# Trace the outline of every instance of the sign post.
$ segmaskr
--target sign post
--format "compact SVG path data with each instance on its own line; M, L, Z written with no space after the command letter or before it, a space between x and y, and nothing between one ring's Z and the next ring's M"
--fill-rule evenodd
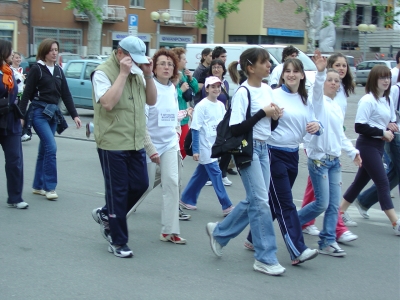
M134 14L129 14L128 23L128 34L132 36L137 36L138 32L138 15Z

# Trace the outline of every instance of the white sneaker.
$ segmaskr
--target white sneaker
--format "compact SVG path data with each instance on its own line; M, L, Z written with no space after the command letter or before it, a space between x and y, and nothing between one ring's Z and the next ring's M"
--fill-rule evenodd
M253 267L254 270L256 271L270 275L277 276L282 274L285 272L285 268L280 265L279 263L274 265L269 265L261 262L257 260L255 260Z
M222 180L222 181L224 185L224 186L228 186L232 185L232 183L227 177L223 177Z
M45 191L41 189L42 190L34 189L32 191L33 194L42 195L40 196L45 196L46 194L46 192Z
M211 186L212 184L213 183L209 180L208 180L205 185L206 186Z
M358 210L361 216L366 219L369 219L370 217L368 213L368 209L367 209L361 205L358 199L355 199L354 204Z
M358 239L358 236L354 234L350 231L345 231L337 240L337 242L342 243L350 242L355 240Z
M46 195L45 195L48 200L54 200L58 198L58 196L55 190L51 191L46 192Z
M339 246L335 241L334 243L330 245L323 249L320 249L319 252L321 254L328 255L336 257L346 256L346 252L342 249Z
M24 142L31 140L31 136L27 135L29 134L25 134L21 137L21 141Z
M10 203L9 202L8 207L12 208L25 209L29 207L29 204L25 202L21 201L23 202L15 203Z
M299 263L302 263L308 260L310 260L316 257L319 253L317 249L313 249L307 248L301 253L302 254L295 259L299 260Z
M315 225L311 225L309 226L308 226L302 230L302 232L313 236L318 236L320 232L316 226Z
M211 222L206 225L206 231L208 235L209 235L211 248L215 255L219 257L221 257L223 253L222 252L222 248L223 248L215 239L213 235L213 232L215 228L217 225L217 223L213 223Z
M343 212L342 214L341 212L341 216L344 223L347 227L357 227L358 224L354 221L351 218L347 212Z
M395 235L400 236L400 218L396 223L396 224L393 228L393 229L395 233Z

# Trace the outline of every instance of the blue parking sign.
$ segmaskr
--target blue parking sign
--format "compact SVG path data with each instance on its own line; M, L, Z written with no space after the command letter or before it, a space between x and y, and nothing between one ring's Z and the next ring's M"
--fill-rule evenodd
M138 15L134 14L129 14L128 22L128 26L138 26Z

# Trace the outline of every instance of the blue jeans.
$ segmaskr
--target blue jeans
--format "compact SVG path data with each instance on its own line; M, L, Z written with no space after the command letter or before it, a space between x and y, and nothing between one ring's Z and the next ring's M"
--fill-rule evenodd
M191 205L196 206L198 197L200 193L206 182L210 179L213 187L215 191L223 210L229 208L232 204L222 182L222 178L221 171L217 162L218 161L213 162L208 164L199 164L196 169L182 194L181 200L185 203Z
M55 118L50 119L42 113L44 108L35 108L33 112L33 127L40 140L33 185L33 189L42 189L46 191L51 191L56 189L57 183L57 175L56 157L57 145L54 136L57 125Z
M395 134L395 138L390 143L386 142L385 145L385 151L388 155L391 161L389 165L387 176L389 181L391 191L394 187L398 186L400 192L400 187L399 183L400 177L400 134ZM359 203L365 208L368 209L378 202L378 195L377 190L375 184L370 187L370 188L359 194L358 199Z
M318 243L321 250L335 242L336 242L336 227L338 219L339 204L341 197L341 168L339 158L330 159L325 157L319 161L315 161L309 158L308 161L308 167L310 176L314 190L316 200L308 204L298 211L299 218L301 225L303 225L319 216L319 215L325 211L325 214L323 222L323 228L319 235L320 239Z
M266 264L277 264L278 262L276 255L277 248L275 235L272 220L272 216L269 204L268 194L270 178L269 151L265 142L254 141L253 160L250 166L241 170L241 177L246 193L246 199L241 201L233 210L222 222L218 223L213 233L216 240L221 246L226 246L230 240L240 234L250 222L255 252L254 256L256 260Z

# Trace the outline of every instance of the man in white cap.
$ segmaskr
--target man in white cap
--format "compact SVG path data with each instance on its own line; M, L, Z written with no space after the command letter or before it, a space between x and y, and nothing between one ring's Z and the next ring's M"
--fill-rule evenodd
M127 245L128 239L128 233L126 217L127 213L149 187L144 145L144 140L146 127L145 116L145 104L152 105L156 104L157 94L152 72L153 66L152 60L145 55L146 47L142 40L133 36L128 36L119 42L118 48L113 52L108 60L96 68L92 75L93 91L94 121L95 130L94 134L104 178L106 195L105 196L106 203L104 207L93 209L92 214L95 221L99 223L102 235L109 242L108 251L119 257L132 257L133 253Z

